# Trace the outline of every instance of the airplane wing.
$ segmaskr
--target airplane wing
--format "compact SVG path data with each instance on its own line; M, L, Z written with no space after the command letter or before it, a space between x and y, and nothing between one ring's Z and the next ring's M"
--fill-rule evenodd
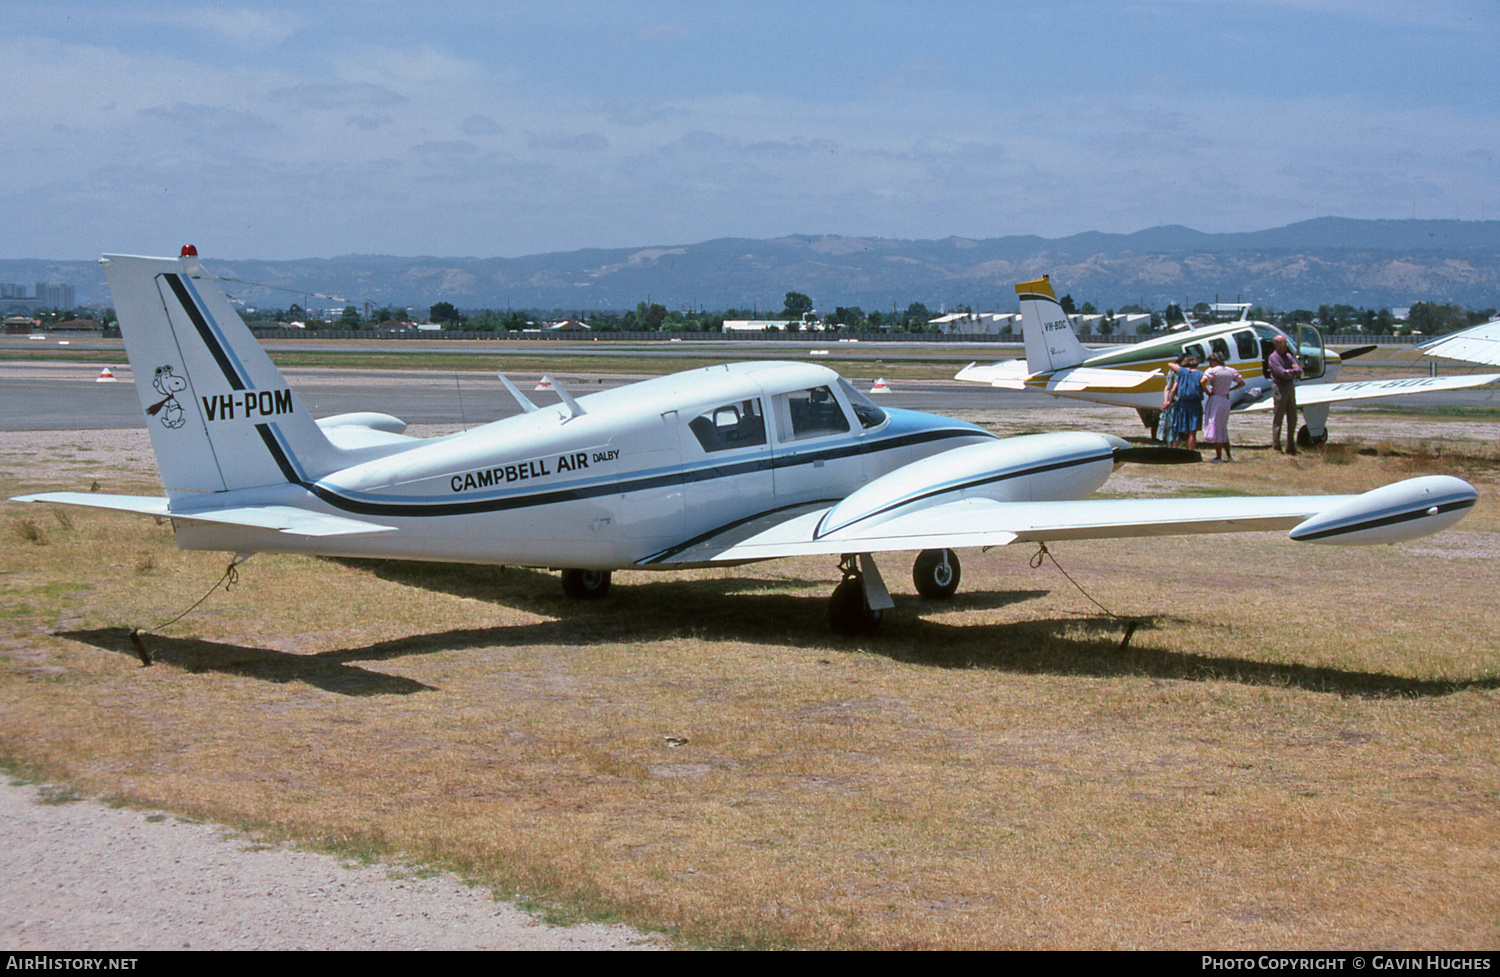
M1063 479L1087 465L1098 467L1096 486L1132 450L1098 435L1033 435L1026 444L991 443L959 448L875 480L839 503L769 512L687 541L640 561L643 566L710 565L797 556L996 546L1017 542L1278 530L1289 530L1291 539L1346 544L1393 542L1431 533L1461 519L1475 503L1478 492L1466 482L1450 476L1422 476L1350 496L1135 499L1082 499L1066 497ZM1059 498L1037 493L1039 478L1054 478Z
M1037 389L1047 392L1090 390L1130 390L1147 385L1150 381L1161 377L1160 371L1078 367L1063 369L1050 373L1028 374L1026 362L1021 360L1009 360L983 366L972 364L959 372L954 379L965 381L986 383L996 388L1015 390Z
M1359 400L1367 400L1477 387L1500 381L1500 374L1478 374L1474 375L1435 377L1413 377L1379 380L1297 385L1296 396L1299 407ZM1245 411L1270 411L1275 404L1269 398L1243 407Z
M1489 365L1500 365L1500 318L1486 323L1432 340L1415 347L1428 356L1462 360Z
M748 525L696 543L648 565L695 564L754 561L793 556L951 548L1003 546L1014 542L1291 529L1316 514L1353 497L1345 496L1302 497L1098 500L1006 503L977 499L955 501L906 514L858 531L819 536L817 529L831 511L830 506L763 526Z
M393 527L281 505L259 505L191 512L171 511L166 498L65 492L14 497L11 501L53 503L128 512L181 522L197 522L276 531L290 535L317 537L365 535L380 535L397 531Z

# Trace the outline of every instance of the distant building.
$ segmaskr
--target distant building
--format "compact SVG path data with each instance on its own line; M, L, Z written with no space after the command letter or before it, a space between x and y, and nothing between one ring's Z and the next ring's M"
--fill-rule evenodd
M562 321L548 323L546 329L550 331L590 331L591 327L579 320L564 320Z
M739 320L724 319L722 328L724 332L746 332L785 331L791 323L785 320L767 320L761 319ZM798 328L803 331L821 331L825 328L821 322L815 320L797 323Z
M65 309L72 309L76 303L75 296L75 287L70 284L37 282L35 288L35 298L39 306L46 308Z
M1252 303L1213 303L1210 308L1210 313L1215 319L1228 321L1240 319L1243 313L1252 307Z
M58 322L48 327L47 332L102 332L102 323L92 319L71 319Z
M1018 332L1020 327L1020 313L1010 314L986 313L951 313L929 320L929 325L936 327L941 332L953 334L994 335L1005 334L1007 325L1013 333Z

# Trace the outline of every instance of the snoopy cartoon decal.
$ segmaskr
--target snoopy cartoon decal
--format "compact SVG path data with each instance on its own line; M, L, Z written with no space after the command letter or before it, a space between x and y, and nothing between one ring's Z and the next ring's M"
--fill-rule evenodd
M185 424L184 411L174 395L186 389L186 378L177 375L171 365L163 365L156 368L152 384L156 390L164 395L164 399L146 408L148 415L155 416L160 412L162 424L167 428L176 429L181 427Z

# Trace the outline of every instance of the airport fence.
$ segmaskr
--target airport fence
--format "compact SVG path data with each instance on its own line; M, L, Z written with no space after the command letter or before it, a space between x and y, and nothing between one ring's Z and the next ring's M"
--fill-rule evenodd
M773 342L804 346L865 342L1021 344L1020 334L767 332L666 332L626 331L483 332L452 330L417 330L395 331L353 330L255 329L255 334L263 340L280 341L299 339L336 340L404 340L449 341L480 340L518 342L572 342L589 341L612 342ZM1325 343L1337 346L1380 345L1411 345L1430 337L1350 334L1325 336ZM1083 343L1093 345L1137 342L1149 336L1085 335L1079 337Z

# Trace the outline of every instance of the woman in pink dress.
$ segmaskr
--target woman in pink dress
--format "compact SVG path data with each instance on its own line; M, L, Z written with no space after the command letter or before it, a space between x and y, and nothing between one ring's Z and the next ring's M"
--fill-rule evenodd
M1204 443L1213 445L1216 453L1215 462L1233 461L1228 434L1228 424L1230 412L1230 392L1246 385L1239 371L1225 365L1221 353L1215 352L1209 355L1209 369L1204 372L1201 382L1203 389L1207 396L1204 408Z

